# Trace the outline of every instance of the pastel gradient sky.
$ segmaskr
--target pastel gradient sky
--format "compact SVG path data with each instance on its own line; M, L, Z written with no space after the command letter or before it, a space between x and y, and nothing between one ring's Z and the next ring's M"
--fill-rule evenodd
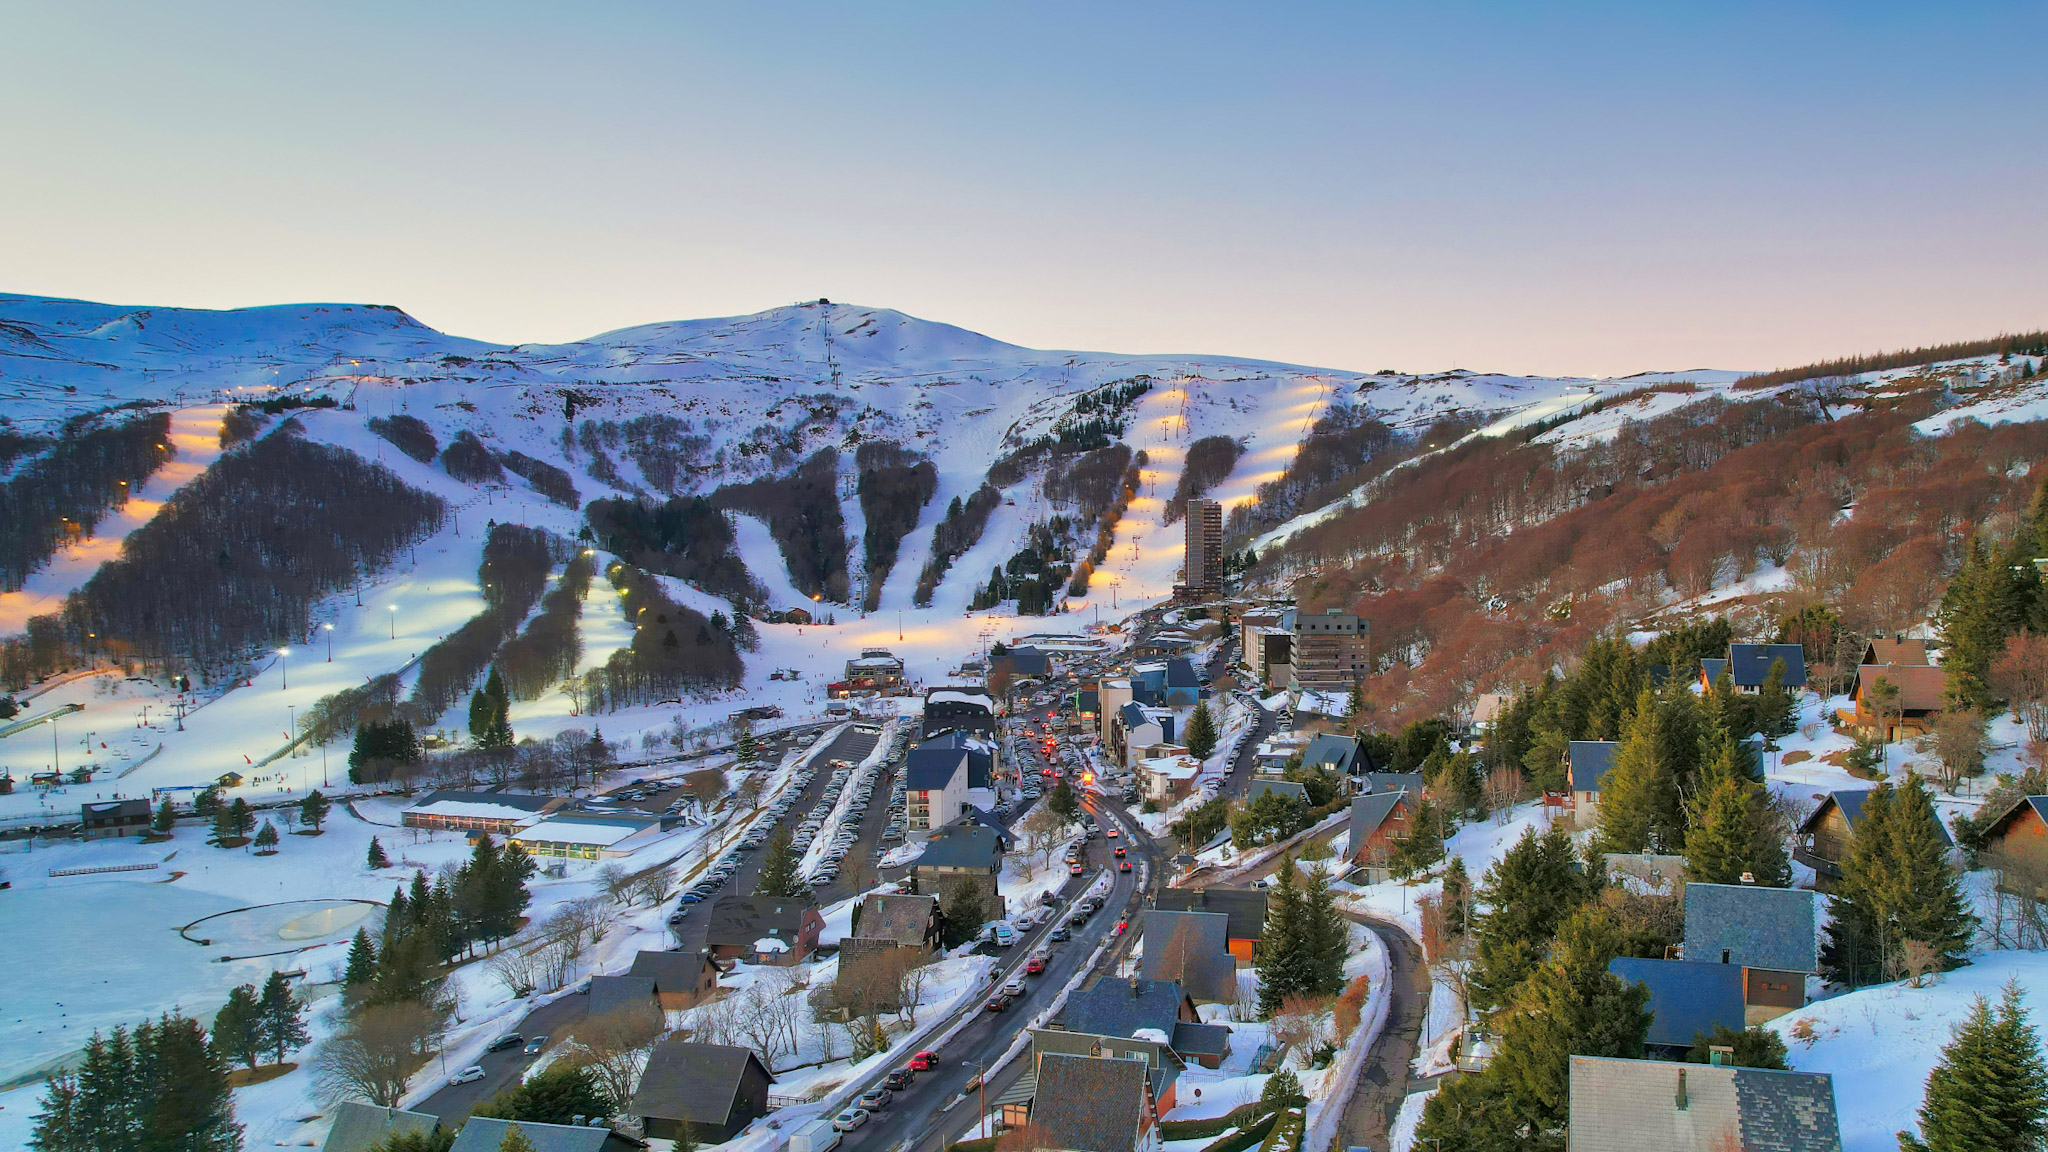
M4 3L1 22L0 289L138 304L226 306L313 300L393 303L442 330L497 341L559 341L644 321L737 314L816 296L890 307L1038 347L1228 353L1339 367L1611 374L1692 367L1765 368L1834 355L2048 325L2048 5L2033 3L824 4L524 3Z

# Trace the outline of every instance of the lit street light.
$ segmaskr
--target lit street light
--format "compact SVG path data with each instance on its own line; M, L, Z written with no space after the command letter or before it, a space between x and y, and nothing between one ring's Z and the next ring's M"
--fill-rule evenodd
M281 684L281 689L288 689L288 674L286 662L289 654L289 648L280 648L276 650L279 657L279 661Z
M325 623L322 627L326 635L327 653L327 662L332 662L332 635L334 628L333 623Z

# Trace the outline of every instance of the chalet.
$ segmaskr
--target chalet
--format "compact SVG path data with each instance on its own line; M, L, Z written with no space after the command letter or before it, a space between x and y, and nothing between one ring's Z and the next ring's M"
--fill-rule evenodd
M929 833L957 820L966 807L970 766L969 752L962 748L920 748L911 751L905 761L904 776L906 826L911 833Z
M555 811L566 803L566 798L512 793L437 790L427 794L401 813L401 825L410 828L480 832L501 836L539 816Z
M1358 796L1351 801L1349 856L1353 864L1383 870L1397 843L1406 839L1419 799L1404 791L1376 793Z
M921 731L921 736L932 736L947 731L972 731L987 735L994 734L996 726L995 717L996 702L986 691L976 688L943 687L930 689L926 694Z
M1751 1024L1759 1024L1805 1006L1806 977L1818 970L1816 935L1816 894L1810 890L1741 885L1690 883L1685 888L1685 960L1741 967L1746 1020Z
M871 893L864 896L853 917L853 930L842 944L842 956L857 942L865 941L873 946L912 949L927 957L938 949L940 936L940 916L936 896Z
M1302 784L1290 781L1267 779L1254 779L1246 789L1245 798L1247 802L1253 801L1268 793L1276 793L1284 797L1308 804L1308 795L1306 787Z
M704 1144L722 1143L733 1138L755 1119L768 1114L767 1098L772 1076L752 1050L734 1046L667 1040L656 1045L650 1054L627 1112L641 1120L645 1135L651 1139L676 1140L684 1124L690 1125L689 1136Z
M903 686L905 677L905 662L886 648L863 648L858 658L845 661L844 683L849 689L892 693Z
M651 951L638 951L627 975L653 980L656 1001L664 1012L679 1011L692 1007L717 990L720 970L708 952Z
M1831 1077L1825 1073L1793 1072L1719 1065L1572 1055L1569 1059L1569 1141L1571 1152L1728 1152L1732 1150L1797 1150L1801 1152L1841 1152L1842 1145Z
M1502 693L1483 693L1473 700L1468 727L1475 731L1491 729L1512 700L1509 695Z
M922 854L911 864L911 874L920 894L943 897L946 890L964 878L976 883L991 917L1001 916L1004 906L997 880L1002 858L1002 834L995 829L973 822L959 822L933 832Z
M1228 920L1226 935L1228 948L1240 967L1248 967L1256 961L1259 942L1263 936L1267 912L1267 893L1264 889L1214 886L1200 889L1180 888L1162 888L1156 896L1155 907L1169 911L1222 913Z
M105 802L86 802L81 807L80 835L87 839L105 838L148 834L153 813L147 799L127 799Z
M971 790L991 788L996 768L995 745L990 739L961 731L952 731L923 740L908 754L911 759L920 751L942 752L965 751L968 755L967 787Z
M705 941L709 952L715 960L742 960L756 964L791 965L800 963L814 951L825 923L816 905L799 901L748 897L726 897L713 904Z
M1036 1091L1028 1119L1042 1146L1070 1152L1138 1152L1158 1146L1157 1123L1162 1110L1152 1092L1148 1065L1137 1060L1046 1053L1038 1058L1035 1077Z
M1071 1031L1118 1037L1135 1037L1140 1030L1151 1030L1169 1038L1176 1023L1201 1023L1195 1003L1176 982L1132 977L1105 976L1085 990L1071 994L1056 1024Z
M1879 637L1869 641L1859 661L1859 665L1879 665L1892 664L1914 666L1931 664L1925 641L1898 636L1890 639Z
M449 1152L498 1152L515 1128L536 1152L630 1152L647 1146L644 1142L621 1135L599 1120L580 1125L547 1123L525 1120L516 1121L474 1116L464 1122Z
M1626 982L1646 985L1652 1019L1645 1043L1659 1054L1682 1060L1700 1034L1712 1035L1719 1026L1740 1032L1747 1026L1742 971L1736 966L1690 961L1624 957L1613 959L1607 969Z
M1376 794L1390 792L1406 792L1413 798L1419 798L1425 795L1427 788L1424 778L1420 773L1364 772L1354 777L1354 785L1359 794Z
M1798 827L1798 841L1794 849L1794 859L1816 871L1816 887L1823 892L1831 891L1842 876L1840 864L1848 854L1854 830L1861 819L1863 806L1873 789L1837 789L1826 794L1816 808ZM1953 844L1945 827L1939 827L1944 844Z
M336 1105L333 1113L334 1121L322 1146L322 1152L375 1152L395 1137L403 1135L430 1136L440 1127L438 1118L432 1114L345 1100Z
M665 1013L660 1000L656 981L652 977L627 975L593 975L588 982L586 1014L592 1018L630 1014L646 1015L658 1021Z
M1985 849L1979 854L1983 862L1997 873L1999 891L2029 899L2048 899L2048 796L2028 796L2017 801L1996 817L1985 833Z
M1047 652L1032 646L1007 647L1000 655L991 655L990 666L991 675L1007 671L1014 681L1020 681L1045 678L1051 672L1051 661Z
M1359 744L1355 737L1324 733L1315 736L1302 753L1302 766L1322 768L1348 776L1365 770Z
M1573 810L1576 827L1591 827L1598 822L1601 783L1612 766L1620 744L1609 741L1570 741L1567 749L1566 762L1569 791L1569 807Z
M1838 720L1865 735L1878 737L1886 741L1925 734L1930 730L1934 716L1943 709L1947 671L1939 665L1859 665L1856 682L1851 689L1852 708L1838 711ZM1897 698L1887 706L1878 701L1877 683L1881 680L1897 691Z
M1059 1027L1031 1028L1030 1066L998 1101L1006 1124L1017 1128L1027 1124L1037 1086L1037 1074L1047 1056L1058 1056L1142 1062L1146 1068L1148 1086L1160 1114L1177 1105L1177 1085L1189 1062L1168 1044L1153 1038L1120 1037L1074 1032Z
M1233 1003L1237 993L1237 962L1229 947L1229 916L1219 913L1151 909L1142 912L1141 929L1143 948L1137 974L1143 979L1176 982L1196 1003Z
M1724 659L1702 659L1700 674L1702 686L1710 689L1725 671L1737 692L1749 694L1760 692L1774 663L1783 662L1781 683L1788 691L1806 687L1807 679L1803 646L1798 644L1731 644Z

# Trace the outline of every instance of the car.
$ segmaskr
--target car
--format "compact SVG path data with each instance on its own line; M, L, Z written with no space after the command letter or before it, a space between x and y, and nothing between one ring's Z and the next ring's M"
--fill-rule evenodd
M1131 862L1127 859L1119 860L1118 867L1120 872L1128 873L1132 871L1132 867Z
M1056 927L1048 934L1048 939L1053 942L1064 942L1071 939L1071 934L1068 928L1064 924Z
M1110 839L1115 839L1119 837L1120 833L1119 829L1114 826L1109 826L1103 834Z
M462 1069L452 1077L450 1083L454 1085L461 1085L483 1080L487 1074L481 1066L472 1065Z
M547 1045L548 1037L544 1035L540 1035L529 1038L523 1048L523 1053L529 1055L539 1055Z
M1047 965L1046 959L1041 956L1033 956L1027 960L1023 971L1028 975L1040 975L1044 973Z
M856 1104L860 1109L872 1111L886 1107L894 1097L891 1089L883 1087L870 1090L860 1095L856 1100Z
M523 1042L523 1037L517 1033L512 1033L500 1037L491 1043L487 1048L487 1052L495 1052L517 1047Z
M667 919L667 923L672 926L683 923L686 919L686 912L679 910L671 913Z
M1024 995L1027 990L1025 981L1021 975L1014 976L1002 986L1002 993L1008 996L1015 997Z
M1003 992L999 991L988 999L985 1005L987 1012L997 1013L1005 1011L1011 1006L1011 997Z
M883 1083L885 1087L898 1090L906 1088L914 1081L915 1073L908 1067L900 1069L893 1070L884 1077Z
M1081 862L1077 861L1073 861L1069 863L1069 873L1073 876L1079 876L1083 874L1085 870Z
M911 1057L907 1063L907 1067L914 1071L926 1071L935 1067L938 1060L937 1052L930 1050L920 1050Z
M865 1109L856 1107L845 1110L833 1118L832 1127L839 1132L851 1132L859 1128L867 1122L871 1114Z
M1068 918L1068 923L1073 926L1078 927L1086 923L1092 917L1092 910L1084 906L1076 909Z
M1113 851L1115 858L1120 859L1124 859L1127 854L1127 848L1123 845L1117 845Z

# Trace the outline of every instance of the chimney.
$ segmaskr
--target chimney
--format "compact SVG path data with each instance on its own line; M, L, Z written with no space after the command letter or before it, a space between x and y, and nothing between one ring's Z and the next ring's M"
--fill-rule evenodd
M1681 1068L1677 1074L1677 1087L1675 1105L1677 1109L1683 1111L1688 1109L1689 1105L1687 1086L1687 1072Z
M1733 1060L1733 1047L1728 1045L1710 1045L1710 1065L1717 1067L1729 1066Z

